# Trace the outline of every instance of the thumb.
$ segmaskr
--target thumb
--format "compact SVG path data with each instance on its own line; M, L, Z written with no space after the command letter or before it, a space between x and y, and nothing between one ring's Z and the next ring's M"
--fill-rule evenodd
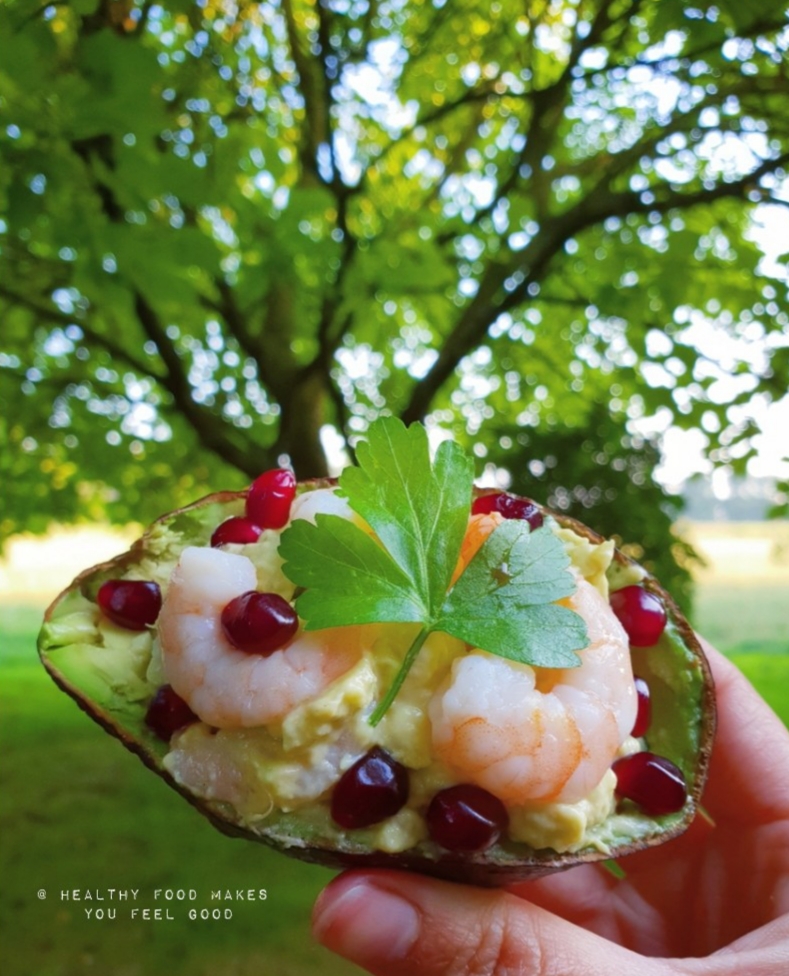
M450 973L454 976L609 976L613 973L626 973L630 976L667 976L684 972L676 963L647 958L610 942L508 892L477 889L391 871L353 872L337 877L319 897L313 917L314 935L327 947L377 976L436 976Z

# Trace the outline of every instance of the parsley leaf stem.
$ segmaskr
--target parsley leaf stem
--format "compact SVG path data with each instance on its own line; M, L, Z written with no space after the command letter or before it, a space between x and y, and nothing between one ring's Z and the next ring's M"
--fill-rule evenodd
M373 728L379 723L393 702L408 674L420 650L433 628L425 625L420 631L406 653L401 665L393 682L386 694L370 717L369 723Z

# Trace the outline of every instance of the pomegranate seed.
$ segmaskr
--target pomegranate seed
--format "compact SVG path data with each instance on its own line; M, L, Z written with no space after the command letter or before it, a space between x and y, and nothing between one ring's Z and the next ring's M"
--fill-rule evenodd
M612 593L610 599L611 607L627 632L631 645L635 647L650 647L657 643L663 633L667 620L666 610L659 598L640 585L631 585Z
M486 850L495 843L508 825L509 819L506 809L499 799L481 787L469 784L461 784L441 791L433 797L426 815L428 829L431 839L447 850L473 852Z
M129 630L141 631L156 621L162 604L161 592L158 584L150 581L111 579L102 584L97 595L97 602L103 613L115 624Z
M230 601L224 608L221 615L221 621L224 632L230 642L241 651L267 656L285 645L294 635L298 628L298 619L293 607L278 594L249 591Z
M687 796L686 784L682 772L669 760L649 752L639 752L624 757L616 761L612 767L617 777L616 793L619 798L631 800L652 816L676 812L684 806Z
M174 733L180 729L199 720L185 701L174 691L170 685L163 685L156 692L148 707L145 717L145 724L162 740L168 742Z
M271 469L258 477L252 484L248 492L246 503L246 515L254 523L263 528L281 529L288 521L292 502L295 495L296 481L292 472L286 469Z
M391 817L401 809L408 799L409 783L407 769L377 745L370 750L343 774L334 787L331 800L331 816L338 825L346 829L356 829L369 826Z
M262 529L248 518L241 516L234 516L221 523L215 530L211 537L210 543L212 547L219 547L228 543L243 544L249 544L257 541L261 533Z
M651 705L649 685L642 677L634 676L634 682L637 694L638 705L637 706L637 714L631 735L638 738L644 735L649 727L651 719Z
M533 531L543 525L544 517L536 504L528 499L522 498L504 493L491 493L476 498L472 504L472 514L486 514L492 512L498 512L506 519L517 519L527 521Z

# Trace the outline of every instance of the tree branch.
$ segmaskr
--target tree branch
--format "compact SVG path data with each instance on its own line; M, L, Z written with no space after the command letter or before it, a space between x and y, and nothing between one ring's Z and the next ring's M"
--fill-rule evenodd
M57 309L45 307L0 285L0 296L6 298L10 303L26 309L36 315L43 321L49 321L66 327L76 325L86 337L112 356L124 362L142 376L150 376L158 382L163 379L150 365L137 358L130 352L112 339L91 327L81 317L66 314Z
M463 311L455 327L445 341L435 362L426 375L414 385L409 400L400 415L407 424L424 418L435 395L456 369L462 358L470 353L484 338L487 331L497 318L521 304L528 295L531 287L543 279L548 265L567 241L589 227L602 223L611 217L686 209L729 197L742 197L764 176L789 163L789 152L764 162L750 173L735 181L723 182L708 191L704 189L689 193L674 189L651 201L644 200L643 195L635 192L600 192L586 197L568 211L548 221L525 249L508 264L490 264L482 277L477 294ZM507 292L503 284L516 273L523 275L521 283Z
M582 80L592 79L597 76L607 75L616 70L630 70L636 67L647 67L659 71L678 62L689 68L693 62L714 51L720 51L721 40L713 40L701 46L687 52L650 59L646 58L634 58L628 61L613 63L601 68L591 69L581 76ZM786 21L758 21L734 35L735 39L749 39L767 34L774 34L786 29ZM689 22L688 31L692 35L692 27Z
M332 110L334 103L333 87L339 77L340 71L339 56L333 51L329 13L325 0L318 0L316 7L318 19L318 36L320 48L320 63L322 75L323 99L322 97L324 141L328 149L332 175L331 180L332 189L339 202L347 195L347 189L341 178L337 159L332 120Z
M144 0L138 20L133 33L137 35L143 34L147 26L151 10L154 5L155 0Z
M271 388L272 377L269 370L263 342L263 335L254 336L248 326L247 317L238 306L235 295L226 281L220 274L214 277L214 285L219 295L219 301L215 302L205 297L201 298L202 304L217 313L223 320L229 332L236 340L243 351L255 361L259 377L265 386Z
M153 308L139 291L134 290L134 306L137 317L149 339L155 344L166 369L166 375L161 381L163 387L169 392L177 406L197 435L203 445L225 461L252 477L258 475L264 462L268 462L271 453L265 449L256 445L252 452L249 444L243 446L236 444L232 428L211 412L200 407L193 397L194 390L189 382L180 357L168 339L165 330Z
M282 4L291 54L299 76L299 86L304 102L305 121L299 147L299 154L303 172L308 173L319 182L324 182L317 164L319 146L327 141L325 100L326 92L322 90L322 77L319 83L313 60L304 54L291 0L282 0Z
M364 191L367 184L370 170L377 168L384 162L391 152L401 145L420 128L438 121L459 108L480 101L486 101L491 98L505 97L494 90L494 81L483 86L469 89L456 99L446 102L427 113L405 128L399 135L392 139L384 146L379 154L372 159L355 186L348 189L351 194L358 194Z
M615 0L603 0L590 22L588 31L583 37L576 29L568 60L560 80L561 85L567 83L584 53L591 48L598 45L607 29L616 21L629 20L633 15L634 9L638 7L640 0L634 0L630 9L615 18L611 18L611 10L615 5ZM581 21L579 17L579 23L589 23Z
M752 172L734 181L722 182L711 189L702 189L692 192L663 188L664 192L651 201L645 200L643 194L635 192L606 193L598 191L588 196L565 216L570 218L569 224L557 229L556 244L539 267L540 271L569 238L592 226L603 223L612 216L622 218L631 214L664 213L674 210L687 210L702 204L708 204L721 199L745 196L761 178L789 164L789 151L770 160L766 160ZM521 303L527 295L529 286L538 280L531 266L524 282L512 291L497 307L496 316L509 311ZM574 228L568 233L569 226Z

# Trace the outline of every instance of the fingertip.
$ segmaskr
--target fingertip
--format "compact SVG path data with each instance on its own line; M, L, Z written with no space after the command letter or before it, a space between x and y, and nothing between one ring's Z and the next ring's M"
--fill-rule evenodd
M420 915L415 905L394 887L383 888L373 875L362 872L349 872L333 880L318 898L313 913L312 930L316 940L332 951L374 973L386 974L397 971L397 967L418 941L421 925Z
M313 907L312 916L312 928L313 934L317 939L327 922L325 916L335 902L342 897L343 892L354 885L357 872L345 872L332 879L320 893Z

